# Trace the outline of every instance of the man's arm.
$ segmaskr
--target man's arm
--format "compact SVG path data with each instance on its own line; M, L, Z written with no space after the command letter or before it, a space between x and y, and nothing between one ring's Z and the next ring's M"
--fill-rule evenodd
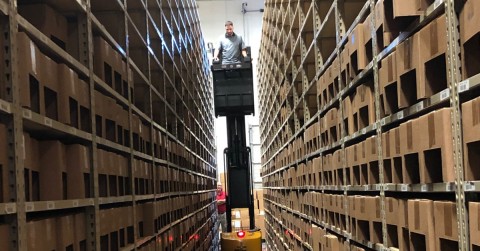
M247 53L246 49L242 49L242 55L244 58L247 57Z
M219 40L216 45L215 47L214 54L214 58L213 56L214 61L218 61L220 59L218 58L221 48L222 48L222 44L221 40Z
M218 59L219 51L221 51L217 48L215 48L214 53L214 57L213 57L215 61L216 61L220 60Z

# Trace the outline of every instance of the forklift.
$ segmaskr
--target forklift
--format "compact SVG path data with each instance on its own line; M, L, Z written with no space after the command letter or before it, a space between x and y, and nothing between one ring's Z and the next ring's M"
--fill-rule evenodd
M215 116L225 116L227 124L227 147L224 151L224 165L226 196L226 209L227 231L221 233L221 251L253 251L262 250L262 237L260 229L256 228L255 224L252 169L251 153L250 149L246 144L246 137L245 116L254 114L254 99L252 66L249 47L247 47L247 57L243 58L242 62L234 64L223 64L219 61L214 61L211 67L213 77ZM232 231L232 221L231 213L233 208L248 208L249 214L249 225L248 229L241 228L240 230Z

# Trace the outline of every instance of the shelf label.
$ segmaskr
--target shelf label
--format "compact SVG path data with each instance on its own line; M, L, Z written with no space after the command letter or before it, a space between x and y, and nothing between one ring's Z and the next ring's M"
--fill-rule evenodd
M52 120L48 118L45 118L44 120L44 124L47 126L51 127L52 125Z
M420 188L421 192L426 192L427 190L427 185L424 184L420 186L422 187Z
M33 203L30 203L26 205L26 210L27 212L31 212L34 211L34 207Z
M8 205L6 206L5 207L5 211L7 214L11 214L15 213L15 205Z
M361 130L361 134L364 134L362 135L366 134L366 128L364 128Z
M475 187L473 184L469 183L467 184L465 184L465 186L464 190L467 191L474 191Z
M397 119L400 120L404 118L404 111L399 111L397 114Z
M381 121L381 126L385 126L386 124L386 118L383 118Z
M468 78L467 80L460 82L458 86L458 92L461 93L469 90L470 88L470 84Z
M79 201L78 200L74 200L72 203L73 207L78 207L79 205Z
M55 207L55 203L51 201L49 202L47 202L47 209L54 209Z
M375 186L375 190L376 190L380 191L381 189L381 185L380 184L376 184Z
M408 185L404 184L402 184L400 188L400 190L404 192L408 191Z
M416 105L416 111L419 112L424 109L424 106L423 101L419 103Z
M7 104L3 103L2 102L0 106L1 108L1 109L8 113L11 113L10 108L11 107Z
M440 101L442 101L450 97L450 90L448 89L444 90L440 93Z
M31 119L32 115L30 110L24 110L23 113L23 117L29 119Z

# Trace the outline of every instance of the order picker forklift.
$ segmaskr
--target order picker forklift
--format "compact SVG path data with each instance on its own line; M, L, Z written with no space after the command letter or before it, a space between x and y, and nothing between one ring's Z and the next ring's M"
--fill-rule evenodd
M254 104L253 81L251 58L247 56L240 63L234 64L222 64L214 61L211 67L213 75L214 92L215 116L225 116L227 124L227 147L224 151L224 158L226 198L226 208L227 230L221 233L221 247L222 251L254 251L261 250L261 232L255 225L252 170L251 169L251 155L250 148L246 146L246 138L245 115L254 114ZM232 231L231 216L232 208L248 208L249 214L249 225L248 229L242 228L236 231ZM247 52L249 56L250 49L247 46Z

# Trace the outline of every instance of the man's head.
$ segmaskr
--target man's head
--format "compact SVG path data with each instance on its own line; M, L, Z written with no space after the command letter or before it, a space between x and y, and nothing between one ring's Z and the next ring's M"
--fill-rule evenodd
M225 24L226 35L228 36L232 36L234 31L233 22L231 21L226 21Z
M221 183L217 183L217 192L222 192L223 191L223 187Z

